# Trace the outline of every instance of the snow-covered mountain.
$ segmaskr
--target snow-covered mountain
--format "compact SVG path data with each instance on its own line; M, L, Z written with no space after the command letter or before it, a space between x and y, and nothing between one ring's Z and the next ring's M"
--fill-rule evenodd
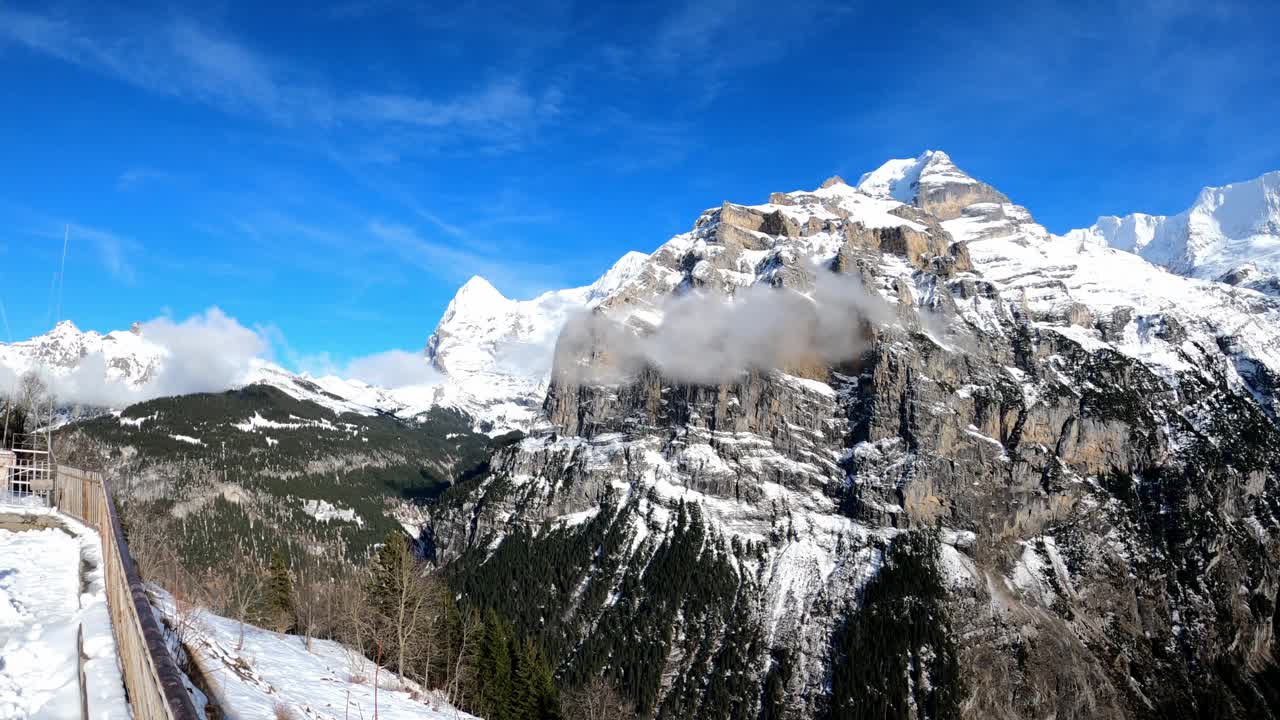
M1092 227L1069 231L1064 237L1073 242L1107 246L1134 253L1173 272L1197 278L1217 280L1280 295L1280 170L1248 181L1217 187L1205 187L1190 208L1171 217L1134 213L1123 217L1102 216Z
M1009 199L994 188L973 178L959 169L945 152L928 149L917 158L890 160L875 170L862 175L857 185L857 190L869 196L919 206L936 217L945 220L954 218L966 207L983 202L1006 203Z
M433 407L460 407L482 421L529 428L528 437L506 444L437 427L436 444L482 439L498 450L473 472L451 472L452 486L430 511L429 546L463 586L548 643L561 678L611 674L653 718L846 716L999 717L1120 718L1182 715L1280 717L1275 696L1280 536L1280 299L1239 284L1172 273L1140 254L1170 232L1132 247L1100 230L1055 237L1001 191L965 173L942 151L888 162L851 185L836 177L816 189L775 193L759 204L722 203L649 255L629 254L591 286L515 302L476 277L455 296L423 354L442 379L419 387L387 389L339 378L298 375L270 365L255 366L249 379L332 409L411 416ZM288 493L298 493L297 469L277 467L283 447L314 441L304 470L327 479L338 462L356 464L413 449L404 423L334 422L271 397L222 398L237 419L168 418L162 402L97 421L110 430L162 433L183 459L242 440L248 478L277 478ZM1187 213L1188 247L1264 250L1273 194L1264 181L1260 195L1224 190ZM629 365L619 358L674 327L723 345L746 342L775 361L690 380L686 363L707 363L693 344L655 353L644 344ZM697 313L742 301L761 312L710 323ZM834 318L818 314L825 282L851 295ZM404 447L357 452L364 439L391 431ZM382 510L314 491L374 522ZM813 349L834 336L851 349L836 357ZM590 332L557 339L580 310ZM1211 216L1226 244L1202 241Z
M590 310L631 280L644 266L648 255L630 251L590 286L547 292L530 300L509 300L481 276L472 277L457 291L425 346L424 361L440 372L440 380L423 384L387 389L352 379L293 373L273 364L260 364L241 384L261 383L274 386L297 398L313 401L341 412L388 412L408 419L438 406L461 410L494 433L526 429L537 417L548 386L554 347L561 328L573 313Z
M135 323L129 331L113 331L104 335L93 331L80 331L71 320L62 320L48 333L28 340L9 344L0 343L0 366L19 374L42 367L56 375L66 374L77 368L89 357L100 358L104 365L105 379L109 382L120 383L132 388L141 388L153 378L167 353L166 349L142 337L140 324Z
M1275 717L1273 646L1280 537L1280 298L1167 271L1138 255L1102 244L1053 236L1003 193L961 171L944 152L930 151L916 158L889 161L851 186L834 177L817 190L774 193L766 204L723 203L657 249L595 312L606 324L558 348L542 426L489 460L490 474L457 484L433 511L430 537L452 573L562 652L558 676L619 676L642 711L655 717L990 717L1129 718L1183 715ZM710 381L689 379L677 355L650 353L605 373L579 370L614 365L630 338L660 338L670 325L703 327L724 344L797 345L784 359ZM699 320L681 300L699 296L752 303L763 312L736 325ZM832 277L867 291L841 321L809 314ZM803 350L832 336L848 336L853 351L836 359ZM769 320L779 306L792 311L790 327ZM772 308L758 303L762 286L782 303Z
M536 415L546 391L554 345L561 328L571 314L595 307L642 268L648 256L634 251L625 255L593 284L577 288L547 292L531 300L509 300L484 279L475 276L459 289L426 345L422 363L439 371L438 380L393 389L333 375L318 376L294 372L262 359L252 359L231 387L265 383L298 399L310 401L337 412L388 413L410 419L437 407L460 409L493 433L525 428ZM17 375L32 369L45 372L58 379L81 373L97 373L100 360L105 384L122 385L121 404L154 397L153 383L164 371L172 351L145 336L143 327L136 322L131 330L102 334L80 330L70 321L61 321L51 332L29 340L0 346L0 366Z
M585 287L547 292L531 300L509 300L481 276L473 277L459 289L426 345L426 357L444 377L441 399L500 428L524 428L536 417L546 393L555 343L562 327L573 313L592 309L627 282L643 267L648 255L630 251L595 282Z

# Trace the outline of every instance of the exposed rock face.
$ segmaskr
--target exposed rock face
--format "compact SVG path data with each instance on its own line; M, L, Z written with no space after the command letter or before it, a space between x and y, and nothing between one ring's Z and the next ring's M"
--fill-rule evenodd
M952 220L963 214L966 208L980 204L1008 204L1008 198L996 189L969 176L959 169L946 154L940 151L928 151L914 160L890 161L879 169L863 176L858 185L858 189L874 197L881 197L912 203L939 220Z
M1124 253L1054 239L1001 193L963 174L940 152L868 172L855 190L836 178L814 192L775 193L764 206L722 205L653 253L645 269L601 302L598 310L644 333L664 322L664 297L693 290L729 294L759 284L810 292L821 272L857 277L890 311L851 319L840 331L858 337L861 351L835 364L810 361L752 372L717 385L688 384L651 366L608 386L584 382L574 368L610 363L610 347L589 344L560 347L539 430L494 455L487 475L455 487L436 511L431 530L438 559L450 565L464 590L542 638L569 683L603 671L623 685L645 713L660 717L1058 717L1275 716L1280 710L1273 646L1280 581L1280 435L1275 418L1280 359L1280 303L1260 294L1178 278Z

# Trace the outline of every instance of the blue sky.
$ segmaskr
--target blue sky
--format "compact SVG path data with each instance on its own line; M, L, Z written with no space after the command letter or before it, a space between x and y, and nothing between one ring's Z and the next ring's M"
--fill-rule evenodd
M0 2L0 290L13 340L44 332L51 323L50 285L59 262L64 224L72 227L61 313L83 327L109 331L164 314L180 318L215 307L271 337L279 361L305 367L323 352L336 363L390 348L420 349L457 286L476 273L512 297L589 282L627 249L651 250L722 200L762 202L771 191L811 188L835 172L852 179L888 159L944 148L962 168L1004 190L1055 232L1089 224L1099 213L1179 212L1202 186L1250 178L1280 166L1280 69L1273 36L1280 20L1276 3L1203 5L1172 0L1118 4L1017 2L1001 7L714 1L661 5L550 2L441 3L437 8L377 1L283 8L271 3L129 6Z

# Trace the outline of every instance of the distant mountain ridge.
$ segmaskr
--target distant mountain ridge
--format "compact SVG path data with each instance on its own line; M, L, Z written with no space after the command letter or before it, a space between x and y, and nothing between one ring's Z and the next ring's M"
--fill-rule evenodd
M509 300L483 278L474 277L459 289L425 346L422 363L440 372L440 379L392 389L333 375L318 376L294 372L267 360L255 360L230 387L260 384L274 387L297 399L311 401L336 412L352 412L364 415L391 414L404 419L418 417L434 408L456 409L472 417L476 425L494 434L525 428L534 418L547 388L552 350L561 327L572 313L592 308L630 278L649 256L636 252L625 255L590 286L547 292L531 300ZM97 372L91 365L101 358L104 383L119 385L137 395L135 399L105 408L117 410L156 395L147 391L163 370L171 350L146 336L143 326L135 323L131 330L106 333L83 331L66 319L49 332L26 341L0 345L0 366L16 375L38 369L63 379L78 371Z
M425 347L426 359L447 379L443 386L458 389L449 397L455 407L504 429L523 429L535 420L548 386L553 350L561 328L573 313L590 310L632 279L649 257L645 253L631 252L624 255L593 284L577 288L547 292L530 300L509 300L483 278L474 276L457 291Z
M47 368L55 374L64 373L80 366L85 359L94 355L101 356L104 363L105 380L136 388L141 387L151 380L167 352L164 348L142 337L139 324L135 323L130 331L114 331L104 334L91 331L81 331L71 320L62 320L49 332L31 339L10 344L0 343L0 365L18 374L41 367Z
M440 373L439 380L390 389L347 378L296 373L269 361L255 362L231 387L262 383L341 412L386 413L409 419L436 407L458 409L492 432L526 428L538 419L539 407L549 385L552 353L559 331L572 314L605 304L622 288L647 272L646 283L663 282L647 264L650 255L631 251L589 286L547 292L530 300L509 300L481 276L474 276L457 291L425 345L423 362ZM1173 216L1146 215L1103 216L1091 227L1068 231L1060 240L1072 244L1108 247L1132 253L1176 273L1280 295L1280 174L1278 170L1250 181L1203 189L1190 209ZM154 395L146 392L164 366L170 350L145 336L141 325L103 334L79 329L66 319L48 333L29 340L0 345L0 366L18 374L37 367L62 376L101 360L104 379L136 392L138 401ZM871 212L875 201L916 205L944 222L963 221L967 208L1010 205L1006 195L961 171L944 151L930 150L915 158L888 161L852 186L835 177L816 192L857 204L856 213Z
M1135 213L1124 216L1103 216L1091 227L1069 231L1063 236L1067 241L1103 245L1134 253L1173 272L1191 277L1221 281L1280 295L1280 171L1273 171L1248 181L1203 188L1190 208L1176 215L1164 216Z

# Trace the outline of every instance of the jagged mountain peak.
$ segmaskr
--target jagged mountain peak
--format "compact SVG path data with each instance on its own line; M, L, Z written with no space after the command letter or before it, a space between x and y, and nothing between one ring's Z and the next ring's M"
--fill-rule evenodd
M466 304L473 305L500 304L508 300L498 289L482 276L474 275L459 288L450 306Z
M604 273L589 285L569 289L548 291L530 300L513 300L504 295L486 279L478 275L472 277L461 286L447 307L435 335L455 333L460 324L473 321L486 322L500 321L510 316L525 314L532 308L556 308L562 305L577 305L593 307L623 286L642 270L650 255L637 251L629 251L623 255ZM433 347L439 347L439 341L428 342L428 356L434 356Z
M78 368L85 359L100 355L107 380L122 383L131 388L139 388L154 377L167 354L167 350L141 336L141 327L136 332L114 331L104 334L92 330L82 331L72 320L61 320L48 332L23 341L6 344L0 343L0 366L15 374L31 371L46 372L56 376L64 376Z
M915 158L893 159L887 161L875 170L863 174L856 185L857 189L874 197L897 200L909 204L914 202L922 179L931 179L943 173L953 174L972 180L955 166L945 152L937 150L927 150Z
M620 258L598 279L586 288L584 304L590 307L594 307L627 284L641 272L650 258L649 254L636 251L629 251Z
M445 376L445 385L455 389L459 405L477 418L501 428L521 428L534 421L548 382L553 348L562 327L573 313L594 307L621 289L645 268L649 255L629 251L591 285L547 292L528 300L510 300L479 276L471 278L456 294L427 343L425 353L431 364Z
M71 334L78 334L81 332L74 322L68 318L57 322L49 334L55 336Z
M916 158L889 160L876 169L863 175L856 186L858 190L872 197L893 200L918 207L944 221L960 216L965 208L980 203L1008 204L1009 199L993 187L976 179L958 167L947 153L939 150L927 150Z
M1073 242L1106 246L1136 254L1175 273L1203 279L1250 278L1244 285L1273 294L1280 293L1280 189L1280 171L1273 171L1247 181L1203 188L1189 208L1173 216L1133 213L1122 216L1102 216L1090 227L1070 231L1062 237Z

